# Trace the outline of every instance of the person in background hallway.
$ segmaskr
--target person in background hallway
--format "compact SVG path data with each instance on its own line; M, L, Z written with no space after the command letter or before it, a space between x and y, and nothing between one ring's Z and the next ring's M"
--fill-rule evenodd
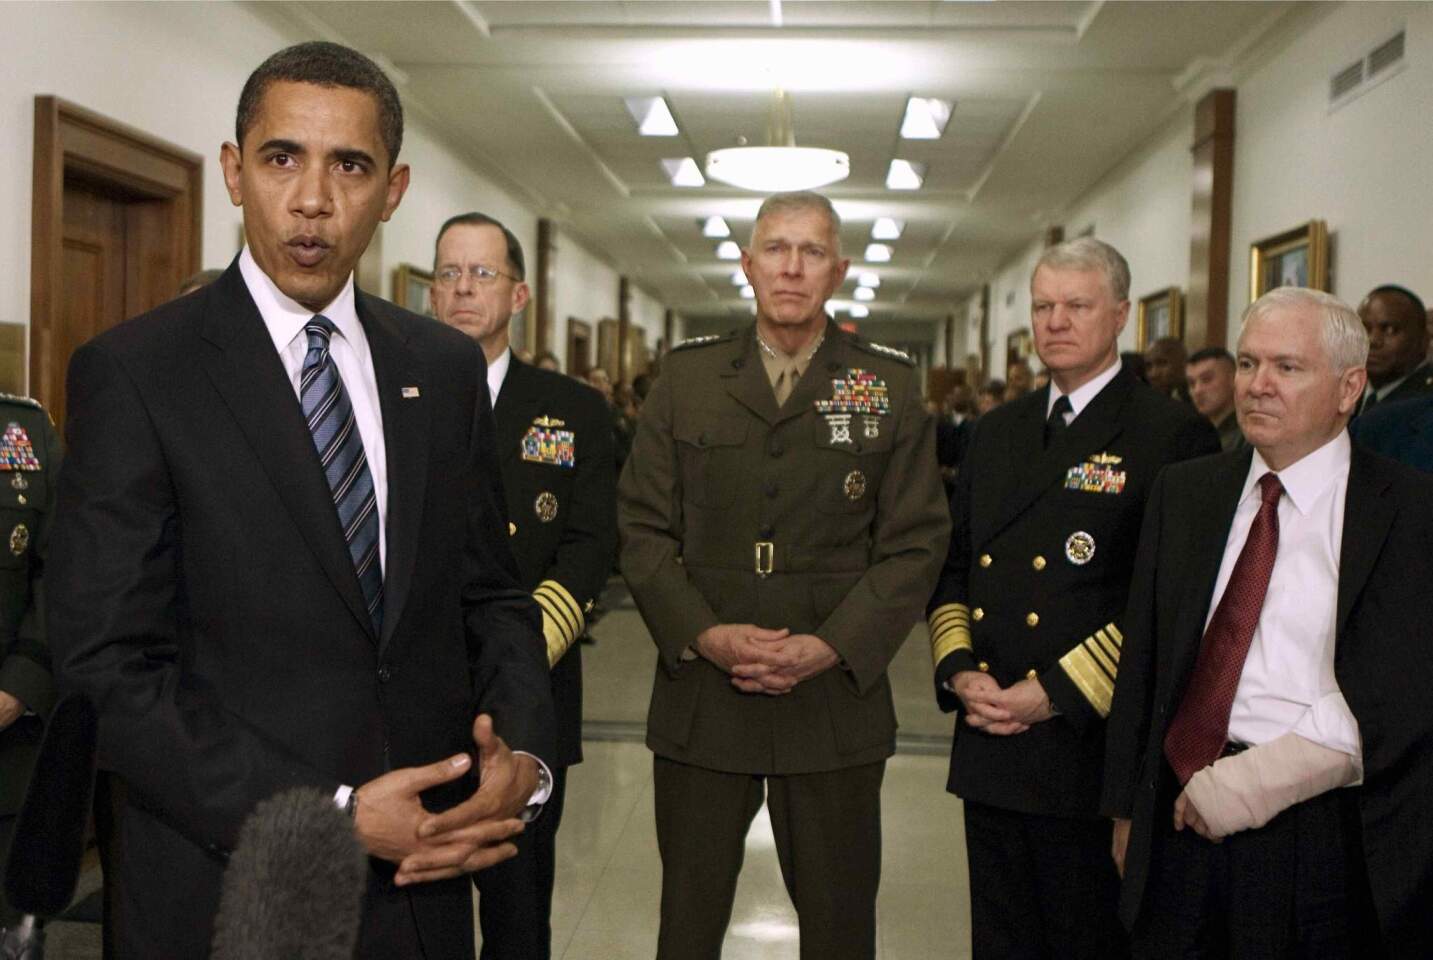
M1048 387L1051 378L1049 369L1043 368L1035 374L1032 389L1038 390L1042 390Z
M976 413L977 417L983 416L1003 403L1006 389L1004 381L999 379L991 379L980 388L976 396Z
M1006 385L1004 399L1006 403L1019 398L1032 391L1034 378L1029 364L1023 360L1019 360L1007 366L1006 375Z
M1142 532L1108 737L1103 813L1116 819L1112 850L1125 875L1121 911L1139 957L1418 958L1433 956L1433 836L1427 809L1433 790L1433 713L1427 707L1433 664L1428 654L1428 624L1433 621L1433 478L1351 445L1345 426L1363 391L1367 338L1353 310L1324 292L1280 287L1247 308L1238 342L1237 409L1249 447L1167 469L1155 484Z
M1146 382L1158 392L1185 403L1190 401L1186 380L1186 349L1181 339L1173 336L1157 338L1144 353Z
M561 373L561 365L556 356L552 353L548 351L543 351L536 356L535 365L541 369L554 372Z
M1229 451L1244 445L1244 438L1240 431L1235 409L1234 394L1235 361L1228 351L1220 347L1208 347L1195 352L1186 363L1185 371L1190 399L1196 410L1213 424L1218 432L1222 450Z
M100 766L121 780L113 925L120 960L182 960L208 956L226 856L256 803L292 786L317 787L348 813L370 857L357 954L363 958L472 956L471 872L515 854L511 840L548 794L538 756L552 755L552 704L537 607L518 586L503 519L482 352L461 334L354 289L352 271L377 226L397 209L410 175L399 161L403 115L397 92L377 64L349 48L316 41L280 50L253 72L239 97L235 140L220 150L230 200L243 209L247 245L219 281L103 333L74 351L68 375L68 441L46 577L48 626L59 685L91 697L100 714Z
M1120 361L1115 344L1128 318L1129 267L1116 249L1092 237L1048 247L1031 276L1032 316L1036 352L1051 372L1051 385L978 419L951 500L954 537L928 611L937 704L957 716L947 789L963 798L970 883L973 949L975 959L1113 960L1127 951L1116 913L1118 879L1109 858L1109 823L1098 816L1106 717L1118 671L1124 607L1143 504L1159 471L1170 463L1219 450L1217 435L1206 419L1136 380Z
M497 427L497 446L507 507L509 543L518 564L521 584L540 605L557 720L557 751L550 759L554 788L541 816L531 823L518 842L519 856L473 875L478 888L483 960L546 960L551 954L550 914L555 872L555 839L563 811L567 768L581 761L582 676L578 639L612 568L616 550L615 475L609 418L602 398L573 379L520 362L509 347L510 322L529 302L524 253L517 237L501 223L479 212L451 217L439 230L435 250L433 302L436 318L477 340L487 361L487 381Z
M908 356L842 331L823 311L849 267L839 247L839 218L827 199L814 193L770 196L761 207L741 264L756 293L757 320L743 331L691 341L671 351L644 407L631 460L618 485L622 570L658 649L646 743L653 750L657 839L663 867L658 960L709 960L720 955L750 822L766 800L782 871L799 919L802 960L872 960L876 951L876 897L881 865L880 791L886 760L894 751L895 719L886 669L919 614L944 552L950 524L934 459L933 425L923 408L919 383Z
M185 279L181 284L177 296L184 296L207 285L222 276L225 271L218 269L205 269Z
M42 605L46 555L56 502L56 484L62 456L60 441L46 411L31 398L0 394L0 417L6 425L0 445L0 500L6 514L0 532L8 548L0 565L0 872L5 864L15 824L37 756L45 724L56 698ZM0 888L0 929L14 927L21 917L8 905Z
M1123 369L1128 369L1133 376L1142 383L1149 384L1144 354L1136 351L1127 351L1119 353Z
M1369 337L1367 372L1368 382L1356 415L1361 416L1377 405L1409 399L1433 392L1433 367L1428 358L1429 344L1426 308L1420 298L1410 290L1394 285L1383 285L1371 291L1358 306L1358 314Z
M948 499L953 487L958 468L963 457L974 421L974 408L972 391L967 384L957 383L949 392L944 405L945 409L936 422L936 437L937 459Z

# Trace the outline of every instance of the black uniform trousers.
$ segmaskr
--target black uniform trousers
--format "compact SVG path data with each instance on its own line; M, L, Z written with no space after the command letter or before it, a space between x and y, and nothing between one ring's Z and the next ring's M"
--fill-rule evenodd
M963 808L969 869L973 957L977 960L1117 960L1128 955L1127 936L1117 917L1119 879L1111 855L1111 823L1107 818L1050 816L1017 812L966 800Z
M480 960L547 960L551 955L551 930L550 917L555 875L555 840L564 808L567 767L554 767L552 791L539 817L528 825L517 841L518 855L474 875L479 892L479 915L482 937Z
M1171 812L1180 787L1166 763L1160 787L1147 886L1132 937L1133 955L1141 960L1223 960L1378 960L1382 953L1360 846L1361 830L1354 790L1334 790L1289 808L1261 828L1242 831L1213 844L1190 829L1174 831Z
M880 792L885 761L826 772L767 776L718 772L656 756L654 766L657 837L663 872L658 960L719 960L730 916L750 823L766 799L783 879L799 918L801 960L874 960L876 940L876 900L881 862Z

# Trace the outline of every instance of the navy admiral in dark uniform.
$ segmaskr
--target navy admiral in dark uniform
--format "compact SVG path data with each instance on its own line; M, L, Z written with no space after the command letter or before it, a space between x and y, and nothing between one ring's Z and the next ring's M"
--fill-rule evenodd
M0 539L0 867L5 861L14 825L39 748L45 718L56 700L40 600L49 521L54 513L55 483L61 460L61 444L46 412L30 398L0 394ZM0 928L12 926L17 919L0 890Z
M440 230L436 246L433 303L438 319L475 337L486 355L511 545L523 584L541 607L557 719L558 751L551 761L553 792L540 818L530 824L519 842L520 856L474 875L479 888L484 960L547 958L550 954L550 912L555 870L555 837L562 814L567 766L580 762L582 694L580 647L576 642L613 565L616 547L615 472L609 414L600 393L571 378L524 363L514 357L509 344L510 319L529 302L523 251L517 238L498 221L477 212L453 217Z
M1050 384L977 420L952 500L953 532L949 554L928 611L938 702L958 714L948 789L964 799L975 957L1115 958L1128 951L1116 911L1118 880L1110 855L1110 822L1098 817L1104 732L1118 669L1122 618L1145 499L1156 474L1168 463L1220 450L1216 432L1193 409L1156 393L1121 365L1116 340L1128 317L1129 268L1117 250L1090 237L1047 249L1031 277L1032 315L1037 353L1053 377Z

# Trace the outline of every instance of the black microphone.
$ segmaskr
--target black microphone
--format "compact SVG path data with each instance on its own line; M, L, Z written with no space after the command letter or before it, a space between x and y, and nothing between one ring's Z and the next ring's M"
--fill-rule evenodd
M332 797L312 788L296 788L279 793L257 805L243 824L224 876L211 960L351 960L357 943L368 859L348 816L336 806Z
M4 876L4 888L11 905L21 913L50 919L62 913L74 895L84 851L85 832L92 805L98 738L98 721L94 706L86 696L73 692L58 702L49 719L26 795L15 823L12 842Z

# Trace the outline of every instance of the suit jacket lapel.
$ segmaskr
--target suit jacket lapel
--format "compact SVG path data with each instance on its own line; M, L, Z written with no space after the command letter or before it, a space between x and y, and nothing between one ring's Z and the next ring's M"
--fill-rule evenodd
M317 559L321 568L364 630L373 630L338 520L337 514L294 388L288 378L267 329L247 289L236 262L210 287L208 305L199 334L215 349L204 354L200 362L253 449L256 458L284 504L290 518Z
M383 422L387 467L386 563L384 569L384 615L379 649L386 648L399 622L410 589L424 507L427 474L430 407L432 399L422 391L425 372L397 325L381 314L372 298L360 291L357 295L357 312L369 343ZM417 396L404 397L404 387L418 387Z
M728 393L737 401L769 424L776 423L779 415L773 390L757 351L754 324L732 344L724 348L731 351L731 364L721 375Z
M1379 474L1376 460L1356 445L1352 451L1349 477L1345 501L1343 533L1339 567L1336 636L1342 636L1351 609L1366 583L1394 520L1396 509L1390 500L1383 495L1389 482Z

